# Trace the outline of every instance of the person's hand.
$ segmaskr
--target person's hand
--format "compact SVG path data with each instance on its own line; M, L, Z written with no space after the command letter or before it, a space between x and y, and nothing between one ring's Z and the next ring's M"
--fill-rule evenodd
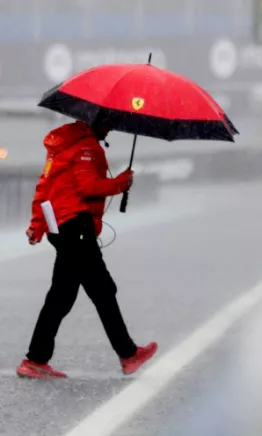
M134 174L133 170L128 169L122 173L124 176L128 184L128 188L130 188L132 186L133 182Z
M127 190L132 186L133 182L134 173L133 170L127 169L118 176L117 178L119 181L121 185L122 191L123 192Z
M28 241L30 245L35 245L39 242L38 241L35 236L34 230L30 228L28 228L26 232L27 238L28 236Z

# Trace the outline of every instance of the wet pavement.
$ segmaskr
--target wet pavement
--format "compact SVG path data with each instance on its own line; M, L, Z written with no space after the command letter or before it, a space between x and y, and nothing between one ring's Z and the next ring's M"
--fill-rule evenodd
M262 235L261 229L262 215L261 197L262 185L257 183L242 184L214 187L164 188L157 205L139 210L133 209L125 216L109 215L107 219L119 229L118 240L103 253L119 287L118 297L132 336L141 345L153 339L160 343L159 358L169 349L178 345L217 312L261 281ZM120 371L119 363L109 345L91 302L81 292L73 310L63 323L58 335L56 352L53 362L59 368L68 371L70 378L66 381L33 382L16 378L15 369L26 351L33 327L49 286L54 253L47 248L27 249L22 228L7 235L1 249L0 278L0 328L1 336L0 359L0 434L8 436L63 435L104 402L116 395L139 376L124 378ZM261 308L259 304L256 309L246 315L230 329L224 337L183 369L162 393L111 436L164 436L179 435L194 436L212 434L219 436L259 435L261 426L258 404L261 404L261 374L262 354L259 350Z

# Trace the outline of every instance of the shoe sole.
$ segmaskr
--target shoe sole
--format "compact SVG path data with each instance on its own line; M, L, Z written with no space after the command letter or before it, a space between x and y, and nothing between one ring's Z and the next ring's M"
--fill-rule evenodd
M59 379L63 379L60 377L48 376L38 375L34 375L34 376L22 374L17 373L17 376L22 379L40 380L44 380Z
M68 377L66 376L57 376L46 373L40 372L39 373L35 372L35 374L29 375L29 374L17 371L16 373L19 378L34 379L50 380L53 379L64 379Z
M60 380L68 378L66 377L61 377L46 375L34 375L34 376L22 374L17 373L17 376L22 379L41 380Z

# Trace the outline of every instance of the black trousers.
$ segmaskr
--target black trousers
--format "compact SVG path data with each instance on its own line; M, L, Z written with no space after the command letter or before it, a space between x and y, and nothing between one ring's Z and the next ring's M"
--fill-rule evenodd
M93 220L89 213L81 213L78 217L67 222L60 226L58 235L48 235L49 242L55 247L57 254L53 272L52 284L47 296L36 325L27 355L28 359L37 363L47 363L53 355L55 344L55 339L60 325L65 316L69 313L75 302L81 284L95 305L108 337L114 350L120 358L128 358L134 355L137 348L129 335L119 308L116 297L117 288L104 263L101 251L97 242Z

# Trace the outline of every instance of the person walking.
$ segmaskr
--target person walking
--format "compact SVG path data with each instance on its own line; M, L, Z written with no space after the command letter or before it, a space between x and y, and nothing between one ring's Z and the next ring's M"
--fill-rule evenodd
M37 321L26 357L17 368L17 375L21 377L36 378L66 378L66 373L55 370L49 363L55 350L55 339L62 321L71 310L76 300L81 285L94 304L113 349L119 357L123 373L127 375L135 372L157 352L157 344L153 342L144 347L138 347L129 335L116 298L117 287L105 264L97 239L102 230L102 219L105 207L106 197L118 195L130 188L133 182L133 171L126 170L115 178L107 178L108 165L105 152L99 142L105 139L110 129L103 125L95 125L91 128L81 121L76 121L53 130L45 137L44 144L47 150L46 164L38 182L32 204L32 217L30 225L26 232L30 245L40 243L45 233L56 251L56 255L51 286ZM50 233L41 208L41 203L49 200L53 207L59 230L58 234Z

